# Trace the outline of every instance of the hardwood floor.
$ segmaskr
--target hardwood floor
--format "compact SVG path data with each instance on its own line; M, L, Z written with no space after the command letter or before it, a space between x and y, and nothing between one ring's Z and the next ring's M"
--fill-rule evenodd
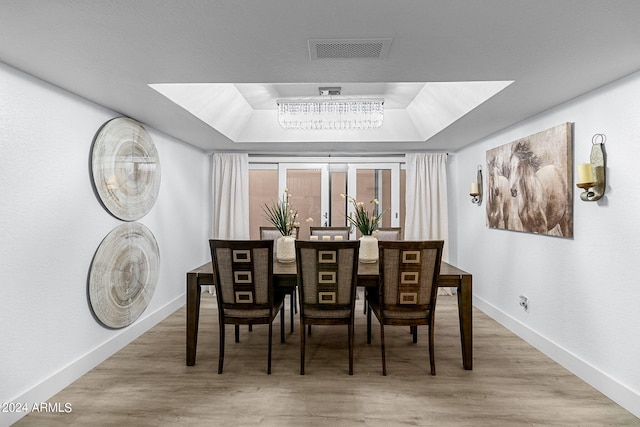
M640 425L640 420L579 379L478 310L474 308L474 371L467 371L462 368L455 296L439 296L436 314L436 376L429 375L426 328L420 328L418 343L413 345L408 328L385 327L388 376L382 377L378 322L373 318L373 344L366 345L366 319L362 312L362 298L358 303L353 377L348 375L347 327L316 326L307 342L306 375L299 375L299 324L284 344L279 344L279 328L274 326L273 374L266 375L267 326L254 326L252 333L242 327L240 344L233 343L233 328L228 326L224 373L217 375L218 342L216 305L213 295L203 292L197 360L194 367L185 366L185 306L52 398L50 402L71 403L71 413L33 413L17 422L16 426L112 425L161 426L187 425L244 426L250 425L279 426L449 426L590 425Z

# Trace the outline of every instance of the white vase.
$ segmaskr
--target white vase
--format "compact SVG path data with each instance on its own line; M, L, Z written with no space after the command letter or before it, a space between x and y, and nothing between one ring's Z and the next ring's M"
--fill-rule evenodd
M359 261L365 263L373 263L377 262L378 258L378 239L370 235L365 235L360 238L359 257Z
M282 263L288 263L295 262L295 236L282 236L276 240L276 254L277 260Z

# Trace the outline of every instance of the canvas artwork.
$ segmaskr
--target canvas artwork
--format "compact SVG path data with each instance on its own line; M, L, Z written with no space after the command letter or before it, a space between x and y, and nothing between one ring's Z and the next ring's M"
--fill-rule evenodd
M572 148L572 123L565 123L487 151L486 155L487 169L487 193L486 197L487 225L491 228L501 229L564 237L573 237Z

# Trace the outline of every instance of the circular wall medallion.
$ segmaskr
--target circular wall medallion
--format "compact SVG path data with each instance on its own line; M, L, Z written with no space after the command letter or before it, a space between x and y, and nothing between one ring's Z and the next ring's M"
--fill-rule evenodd
M159 249L155 238L149 229L135 222L121 224L109 233L101 243L97 250L92 263L89 278L89 297L92 310L98 320L107 327L116 328L121 328L129 325L137 319L147 307L154 293L158 278L159 262Z
M94 186L104 207L114 216L125 221L133 221L141 218L149 212L155 203L158 195L160 184L160 164L158 154L151 138L143 126L134 120L124 117L119 117L106 122L98 132L95 138L92 149L92 172Z

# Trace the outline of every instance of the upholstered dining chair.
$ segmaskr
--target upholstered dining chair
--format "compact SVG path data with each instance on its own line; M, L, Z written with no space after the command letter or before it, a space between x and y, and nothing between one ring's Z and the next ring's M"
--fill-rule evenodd
M380 325L380 336L382 359L382 373L386 376L386 360L384 334L385 325L410 326L413 334L413 343L417 342L417 326L428 325L428 342L431 376L436 374L434 355L434 320L437 292L437 285L444 241L381 241L379 245L379 283L378 292L368 292L367 297L369 307L367 313L367 342L371 343L371 313L375 313Z
M371 235L379 241L397 241L403 239L402 231L402 227L377 227ZM363 307L363 313L366 314L368 307L366 296L369 290L364 290L365 297Z
M318 236L321 241L324 236L330 236L331 240L335 240L335 236L341 236L343 240L348 240L349 236L350 228L345 226L346 227L310 227L310 236Z
M273 240L273 250L274 258L277 258L277 247L276 242L282 235L280 231L275 227L260 226L260 240ZM294 287L283 289L284 295L289 295L290 309L290 328L291 332L294 332L294 313L297 313L296 288ZM299 227L295 227L295 236L299 236Z
M355 296L357 281L359 242L355 241L336 242L332 241L296 241L296 254L298 287L300 306L301 359L300 364L300 374L304 376L305 370L306 325L348 325L349 359L349 375L353 375L354 325Z
M282 236L281 232L275 227L271 226L260 226L260 240L274 240L274 258L277 254L276 247L276 243L275 243L278 238ZM299 227L295 228L294 236L296 239L299 234Z
M283 294L274 291L273 284L273 245L271 241L251 240L210 240L210 245L217 299L219 323L219 355L218 374L222 373L224 360L225 338L225 326L232 323L235 327L236 341L239 342L238 325L267 324L269 332L268 343L268 356L267 373L271 375L272 343L272 324L279 310L281 314L281 341L284 341L284 315L281 309L283 305Z
M402 227L380 227L373 231L372 235L377 238L378 241L395 241L403 239L402 231Z

